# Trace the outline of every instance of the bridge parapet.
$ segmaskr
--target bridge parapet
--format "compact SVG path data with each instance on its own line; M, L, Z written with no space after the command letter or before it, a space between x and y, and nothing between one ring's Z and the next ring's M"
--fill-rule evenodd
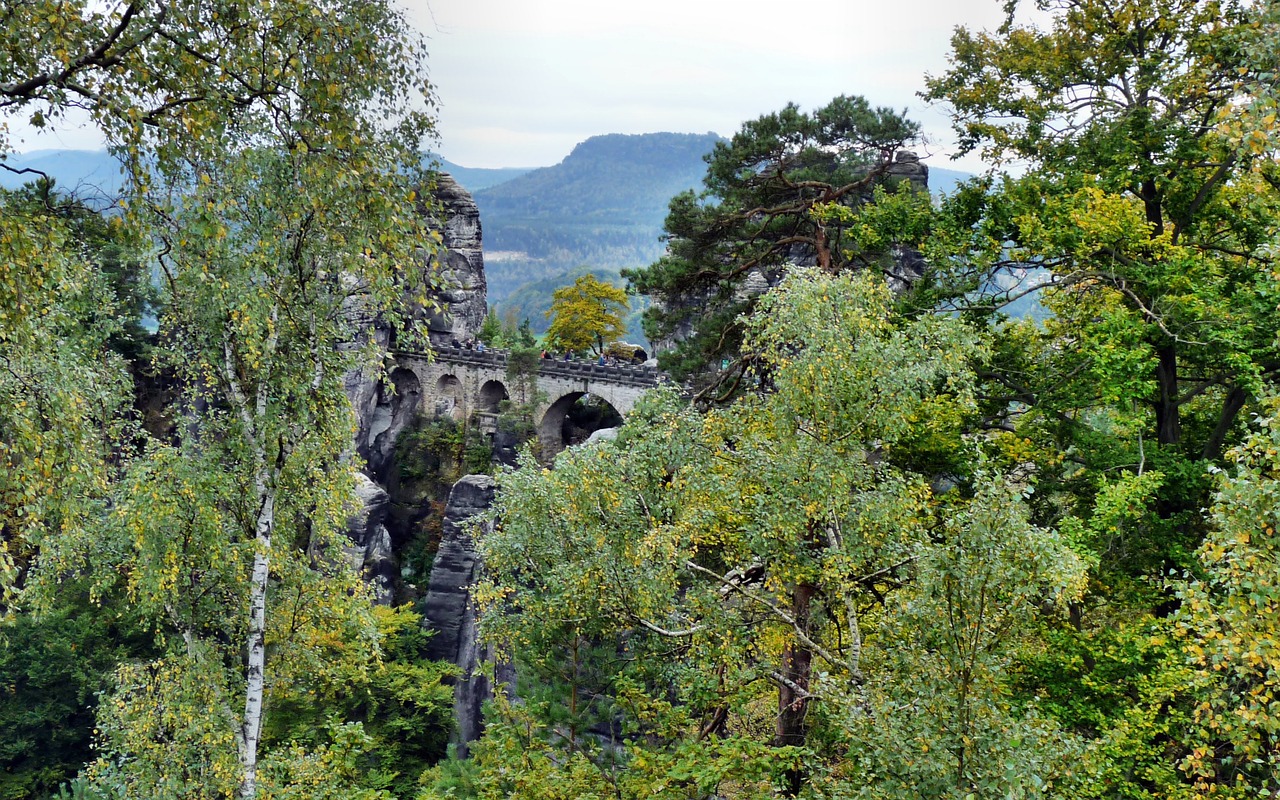
M537 372L541 375L611 382L631 386L649 388L657 386L663 374L654 367L639 365L601 365L596 363L550 359L538 359ZM421 352L401 352L404 356L424 358L434 357L439 362L465 365L505 372L508 361L508 352L501 350L477 350L447 346L437 346L431 355Z

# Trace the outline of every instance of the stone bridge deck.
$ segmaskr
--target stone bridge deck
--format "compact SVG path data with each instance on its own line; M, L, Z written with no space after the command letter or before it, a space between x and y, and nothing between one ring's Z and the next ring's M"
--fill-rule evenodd
M649 388L656 386L663 375L656 367L637 365L601 365L595 362L552 359L539 359L537 371L539 375L576 379L585 378L592 381L614 382L622 385ZM448 346L439 346L432 349L437 362L473 365L506 371L508 362L507 351L488 349L484 351ZM425 353L412 353L417 358L427 357Z

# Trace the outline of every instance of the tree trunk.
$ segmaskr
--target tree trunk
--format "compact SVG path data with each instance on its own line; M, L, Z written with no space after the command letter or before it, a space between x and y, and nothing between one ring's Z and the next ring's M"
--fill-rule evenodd
M255 548L250 589L250 617L247 641L246 692L240 757L243 773L238 795L244 800L252 800L256 793L257 748L259 741L263 709L265 666L265 604L269 574L271 545L274 517L274 488L268 486L266 475L260 475L257 482L262 501L256 524Z
M808 697L807 693L810 683L812 652L799 642L793 642L784 650L782 674L791 685L781 684L779 690L779 706L775 732L775 746L803 746L806 740L807 728L806 722ZM800 628L807 632L815 588L812 584L800 583L793 590L791 614ZM798 796L806 776L801 769L787 770L788 796Z
M1205 459L1215 460L1219 457L1226 438L1235 420L1247 399L1247 393L1239 385L1231 388L1224 400L1223 407L1217 424L1209 439L1205 443L1202 454Z
M1181 433L1178 398L1177 355L1175 345L1171 342L1157 349L1158 360L1156 374L1159 394L1156 407L1157 439L1161 445L1178 444L1181 439Z

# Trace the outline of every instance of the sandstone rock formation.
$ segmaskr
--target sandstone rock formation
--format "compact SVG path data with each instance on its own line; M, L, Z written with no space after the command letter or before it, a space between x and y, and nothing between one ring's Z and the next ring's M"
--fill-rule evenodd
M438 253L422 264L423 270L437 270L439 290L433 298L442 306L437 312L417 307L411 310L409 325L425 326L431 343L444 343L455 337L460 340L471 338L480 328L487 313L486 291L479 212L470 194L446 173L439 173L434 191L435 207L431 212L431 227L440 232L443 246ZM345 375L345 390L356 411L358 426L355 449L365 460L375 478L383 480L396 437L416 412L419 387L410 384L411 373L399 376L394 372L385 380L378 380L361 370ZM353 300L346 311L354 327L365 335L371 335L376 345L385 352L395 348L390 325L370 315L358 300Z
M432 228L441 232L443 248L431 266L437 269L441 287L437 297L444 307L441 312L423 315L432 344L443 344L456 337L460 341L474 337L480 329L487 314L487 286L483 263L481 222L478 209L471 195L447 173L439 173L433 195L438 205L439 215L433 222Z
M390 535L383 523L388 510L389 496L383 489L365 475L361 474L357 476L356 496L360 504L360 509L347 520L347 534L352 543L345 548L348 558L360 568L373 589L376 604L389 605L393 601L396 564L392 551Z
M890 185L895 185L904 179L911 182L915 190L923 192L928 191L928 166L921 162L917 154L911 151L904 150L896 152L894 161L890 166L888 172Z
M493 686L477 667L492 658L489 648L478 643L476 632L476 612L469 589L480 573L481 565L469 528L474 517L489 508L493 501L496 483L490 476L468 475L459 480L451 491L445 513L442 539L434 561L424 607L424 626L433 631L428 650L429 657L454 663L461 670L455 686L455 709L459 754L465 756L466 744L477 739L482 731L481 705L492 696Z
M396 442L421 413L423 391L416 376L410 370L355 370L344 376L344 389L356 413L355 453L363 460L370 484L362 487L362 502L381 492L373 508L355 516L376 518L368 523L354 518L350 531L358 559L370 576L380 601L390 602L397 591L401 600L414 595L413 587L401 583L393 551L400 552L415 531L406 530L405 520L417 521L426 515L430 502L443 499L443 488L406 498L397 479ZM420 212L427 215L431 228L441 233L441 248L428 258L425 253L420 268L434 273L436 311L411 304L406 322L436 344L475 336L487 313L486 291L479 212L470 194L447 174L437 173L430 208L421 205ZM387 354L400 346L388 321L373 314L356 293L346 306L346 315L360 337L348 347L373 346ZM421 348L421 340L403 345Z

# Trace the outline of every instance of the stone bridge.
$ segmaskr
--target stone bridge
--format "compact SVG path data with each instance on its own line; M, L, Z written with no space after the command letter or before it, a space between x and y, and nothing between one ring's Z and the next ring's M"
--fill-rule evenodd
M567 446L563 431L567 413L579 399L589 394L602 399L623 417L632 411L640 396L657 385L662 375L654 367L625 365L610 366L587 362L538 359L534 371L526 376L508 374L508 353L492 350L480 351L448 346L434 346L432 354L398 351L390 377L398 396L415 401L409 404L428 414L451 417L461 421L476 415L490 433L494 429L501 403L505 400L531 407L539 441L541 458L547 462Z

